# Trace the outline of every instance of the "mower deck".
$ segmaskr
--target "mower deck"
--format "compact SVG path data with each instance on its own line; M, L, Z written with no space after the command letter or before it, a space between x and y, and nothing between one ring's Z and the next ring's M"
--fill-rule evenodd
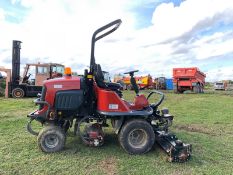
M162 131L156 131L155 134L156 141L161 147L168 155L169 156L168 161L171 162L179 162L181 163L186 161L190 159L192 150L192 146L190 144L186 144L184 143L176 137L176 135Z

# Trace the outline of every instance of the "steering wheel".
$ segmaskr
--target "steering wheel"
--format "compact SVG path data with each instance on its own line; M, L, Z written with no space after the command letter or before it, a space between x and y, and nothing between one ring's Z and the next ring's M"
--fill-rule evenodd
M134 71L130 71L123 74L129 74L131 78L130 77L130 82L133 87L133 88L135 92L137 96L139 92L139 89L137 85L136 81L134 77L134 73L140 71L138 70L132 70Z
M27 76L26 74L23 78L22 83L30 84L29 81L29 79L31 75L29 72Z
M130 75L135 73L136 72L140 71L138 70L134 70L132 71L126 72L123 74L130 74Z
M156 90L152 90L154 91L151 91L147 98L148 101L149 99L152 95L153 94L159 94L160 95L160 99L155 103L151 104L152 109L153 108L157 108L163 101L165 97L164 95L165 94L161 92Z
M27 79L29 79L31 75L31 73L29 73L27 77Z

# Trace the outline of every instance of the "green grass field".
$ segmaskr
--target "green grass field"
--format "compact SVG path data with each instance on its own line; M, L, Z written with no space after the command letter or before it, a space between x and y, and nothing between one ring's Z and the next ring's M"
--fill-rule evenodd
M148 154L133 156L124 152L117 141L117 137L110 128L106 129L106 136L104 146L97 148L87 147L83 145L78 137L74 137L72 131L69 131L67 140L65 150L61 152L52 154L45 154L38 149L36 137L29 134L26 130L27 114L37 108L33 103L33 98L19 99L8 99L0 98L0 174L71 174L105 174L109 175L116 174L169 174L173 175L192 174L224 174L233 174L233 97L232 93L186 94L181 94L165 93L166 97L164 102L160 108L164 107L168 107L171 113L175 116L173 125L170 130L178 135L177 136L186 143L191 143L193 147L193 152L192 159L186 163L170 163L166 161L167 155L156 145ZM126 91L124 95L127 100L133 97Z

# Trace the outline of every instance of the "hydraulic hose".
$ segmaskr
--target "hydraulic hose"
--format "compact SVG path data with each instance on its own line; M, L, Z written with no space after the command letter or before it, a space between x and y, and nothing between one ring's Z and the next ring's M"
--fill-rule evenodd
M27 131L33 135L38 136L39 133L35 131L31 128L31 122L36 118L32 119L28 122L27 127Z

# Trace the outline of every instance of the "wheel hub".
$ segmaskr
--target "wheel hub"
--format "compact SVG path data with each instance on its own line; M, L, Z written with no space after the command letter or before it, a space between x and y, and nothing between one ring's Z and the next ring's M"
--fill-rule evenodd
M58 137L54 134L53 134L46 136L45 141L46 148L47 147L51 149L54 148L58 145L59 141Z
M129 134L128 141L131 146L136 148L140 148L144 146L146 144L147 140L147 135L145 131L141 129L136 129L132 130Z

